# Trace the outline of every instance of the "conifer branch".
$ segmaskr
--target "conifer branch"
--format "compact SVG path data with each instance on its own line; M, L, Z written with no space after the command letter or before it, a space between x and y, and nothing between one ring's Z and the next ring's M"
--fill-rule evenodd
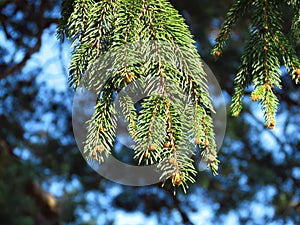
M137 115L135 107L133 102L130 96L126 95L120 95L119 99L119 103L121 108L122 113L125 117L125 119L128 124L128 130L130 135L133 139L134 140L136 139L137 125L136 123L137 119Z
M142 103L142 109L138 117L136 140L136 143L134 147L135 153L135 158L139 160L139 165L143 160L148 165L158 161L160 157L159 151L160 151L162 147L162 143L165 138L166 134L165 135L164 119L162 109L162 100L159 95L151 96Z
M235 88L231 106L231 111L233 116L237 117L242 109L242 100L245 90L250 84L254 84L254 89L251 94L252 101L260 101L265 117L267 127L273 129L275 125L275 117L279 101L275 94L276 88L281 88L280 69L280 59L282 58L284 63L296 84L300 81L300 63L299 58L296 54L293 44L298 44L299 39L299 26L295 27L299 20L299 9L300 5L299 1L285 1L294 11L293 21L291 27L291 33L295 38L297 42L289 41L288 37L283 34L283 22L281 9L278 2L274 1L260 0L252 1L250 11L252 22L250 29L250 36L243 54L241 58L241 63L234 82ZM242 4L242 1L236 1L231 8L216 40L216 43L212 50L212 54L218 57L222 50L221 48L228 37L227 32L227 28L232 28L232 26L247 8L248 6Z
M111 149L113 148L113 144L115 135L116 123L116 113L114 107L112 107L111 97L108 93L108 95L104 96L97 100L95 107L95 111L90 121L88 121L87 136L84 147L83 152L89 159L93 159L101 163L105 162L105 158L111 154Z
M238 19L242 17L247 10L251 2L252 1L244 0L236 0L233 4L232 6L227 13L226 18L220 30L217 38L216 39L216 43L212 49L211 53L217 58L220 56L223 50L225 43L229 38L230 37L233 25L237 22Z
M64 0L64 6L72 8L63 15L58 32L72 40L74 49L70 69L70 83L75 87L82 85L97 94L98 98L92 118L88 122L88 134L85 141L84 153L87 158L94 159L99 163L105 162L105 158L110 154L114 142L116 125L116 112L114 101L119 96L119 105L127 123L129 132L135 142L134 146L135 156L139 164L143 163L150 164L158 163L158 167L162 172L161 181L166 182L171 181L174 187L182 187L185 192L188 187L188 182L195 182L196 171L192 157L195 153L194 133L192 128L194 111L200 119L197 130L203 133L208 144L202 154L214 174L216 174L217 164L216 154L217 150L215 142L211 115L214 111L208 90L206 76L192 36L183 18L167 0L105 0L101 1L87 0L77 0L71 4L70 0ZM126 95L131 86L138 82L142 83L148 96L141 100L136 108L132 98ZM191 106L183 106L187 98L192 102ZM210 155L214 155L214 160L207 160ZM193 107L197 100L197 108Z

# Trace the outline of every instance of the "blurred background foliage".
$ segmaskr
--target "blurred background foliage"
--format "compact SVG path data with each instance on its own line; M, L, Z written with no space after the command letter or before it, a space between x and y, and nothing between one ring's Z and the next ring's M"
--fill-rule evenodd
M224 224L300 224L300 134L300 115L299 90L283 69L283 89L279 92L280 104L276 128L273 132L263 126L263 115L259 112L257 104L245 99L246 106L238 120L228 116L226 136L220 154L221 168L217 177L212 177L208 171L199 172L196 184L192 185L187 195L179 193L174 197L172 191L161 189L159 184L145 187L134 187L122 186L104 179L91 169L82 157L76 145L72 131L72 100L73 94L66 81L70 48L69 43L61 44L55 37L57 22L60 15L60 0L0 0L0 170L0 224L7 225L56 224ZM221 59L216 62L209 53L219 28L233 0L199 0L181 1L171 0L172 4L183 14L197 42L199 53L216 75L229 105L233 90L233 77L236 72L246 36L249 22L246 15L235 27L232 40L228 44ZM284 15L291 14L288 7ZM296 50L300 56L300 46Z

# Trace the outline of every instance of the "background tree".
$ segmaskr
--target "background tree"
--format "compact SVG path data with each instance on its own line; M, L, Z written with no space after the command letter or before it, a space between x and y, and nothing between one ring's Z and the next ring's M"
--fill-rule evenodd
M237 120L229 117L225 141L220 153L220 159L223 163L218 176L214 178L208 172L201 172L196 178L196 184L192 185L187 196L180 193L174 198L173 193L161 189L159 185L140 188L122 186L103 179L86 165L72 138L71 117L71 104L67 101L72 95L69 91L59 92L55 89L49 91L49 85L42 85L39 80L46 68L29 63L40 59L34 53L39 51L39 43L46 46L56 41L54 35L56 26L49 26L58 20L60 2L52 1L1 1L1 56L0 127L1 169L0 202L2 210L0 216L3 224L39 224L43 223L88 224L122 224L118 216L123 215L130 221L126 224L133 223L133 214L121 214L120 210L131 213L140 212L147 217L156 219L162 224L191 223L198 224L205 217L204 225L212 221L221 224L228 218L237 218L240 224L297 224L300 220L299 216L300 204L299 193L300 163L298 150L300 146L299 134L299 90L283 70L282 81L282 90L277 90L280 103L278 110L277 128L273 131L266 130L263 125L263 116L258 112L255 104L245 99L244 111ZM237 71L247 34L247 28L250 22L247 16L234 27L233 34L234 39L229 42L218 62L209 54L215 37L232 2L228 1L170 1L184 15L197 41L198 51L215 73L229 102L233 92L233 78ZM31 184L39 183L39 192L54 197L42 198L33 193ZM42 42L42 36L52 30L52 38ZM290 13L289 8L284 7L284 18L288 20ZM58 205L53 212L50 203L56 200ZM291 24L287 21L282 30L287 31ZM203 217L203 211L209 211L211 216ZM298 45L295 52L299 56L300 49ZM26 66L24 60L23 56L28 60ZM43 116L48 114L48 120Z

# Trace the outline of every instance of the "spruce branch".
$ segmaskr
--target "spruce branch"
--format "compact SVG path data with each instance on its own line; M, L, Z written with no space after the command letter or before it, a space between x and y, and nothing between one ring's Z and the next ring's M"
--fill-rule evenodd
M186 115L181 114L180 116L177 106L175 110L175 108L170 100L166 99L164 102L165 106L165 112L167 123L167 128L168 138L164 148L162 160L159 163L158 168L162 170L163 172L160 179L167 179L171 178L171 181L174 187L178 186L182 186L184 193L188 187L188 182L194 183L195 181L193 177L195 176L197 172L193 164L193 159L190 157L195 154L191 149L190 137L184 130L185 119Z
M281 81L280 74L281 60L297 85L300 80L300 65L299 56L296 55L295 46L299 44L299 17L299 9L300 5L299 1L285 1L294 12L290 35L285 35L283 31L283 22L281 9L277 1L256 0L251 3L251 8L241 3L244 1L236 1L231 8L216 40L216 43L212 50L212 55L219 56L222 50L221 48L228 37L227 28L232 28L233 25L246 9L250 9L252 23L250 27L250 36L243 53L239 69L234 82L235 87L232 99L231 110L233 116L237 117L242 109L242 100L245 90L250 84L254 84L254 90L252 91L251 98L254 101L259 101L265 116L266 126L273 130L276 122L275 119L277 109L279 102L275 93L276 88L281 88ZM288 37L294 37L293 41Z
M229 38L230 37L233 26L237 21L238 19L242 17L247 10L251 2L252 1L244 0L236 0L233 4L232 6L227 13L226 18L220 30L217 38L216 39L216 43L212 49L211 53L217 58L220 56L223 50L225 43Z
M63 5L71 7L69 11L62 15L61 25L58 32L71 40L74 49L70 69L70 83L76 88L81 85L98 95L94 113L88 123L88 134L86 138L83 152L87 158L96 160L102 164L111 153L116 133L116 107L114 103L118 98L120 107L125 120L128 124L129 133L135 142L133 148L135 153L134 157L140 164L144 163L148 165L156 163L162 173L161 181L166 182L171 181L175 189L181 186L186 193L188 182L195 182L196 169L192 157L196 151L195 136L201 134L205 139L207 144L203 150L202 155L215 176L218 160L211 115L214 111L208 89L206 77L201 59L196 49L194 40L183 18L167 0L105 0L101 1L89 0L77 0L72 3L68 0L64 0ZM129 94L134 95L134 90L142 90L140 93L147 94L137 104ZM194 124L192 119L195 114L198 122L197 135L193 129Z
M111 96L107 95L108 96L104 96L97 100L95 107L95 111L91 119L88 121L87 136L84 147L83 152L89 159L93 159L101 163L103 163L107 157L111 154L111 150L113 147L116 125L116 112L110 100Z
M128 124L128 130L130 135L134 140L136 139L137 125L136 123L137 119L137 114L136 109L134 105L134 103L132 99L129 95L119 95L119 102L122 113L125 117L125 119Z
M71 14L66 25L67 38L71 39L74 50L72 54L72 61L69 69L70 73L69 82L76 89L80 85L81 79L89 64L95 60L99 54L105 50L110 43L110 36L112 31L114 15L116 8L116 6L112 0L105 0L96 3L94 0L76 0L74 3L74 10Z
M153 95L143 101L141 105L142 109L138 117L137 129L136 138L136 144L134 145L135 155L134 157L139 160L139 165L143 160L147 165L152 164L159 161L160 156L160 152L163 147L163 143L165 139L166 135L166 131L164 125L165 125L164 121L165 121L163 113L162 104L162 99L160 95Z

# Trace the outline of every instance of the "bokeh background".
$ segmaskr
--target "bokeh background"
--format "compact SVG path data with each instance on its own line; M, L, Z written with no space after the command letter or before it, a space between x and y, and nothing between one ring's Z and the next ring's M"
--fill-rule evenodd
M71 49L69 41L62 42L56 38L56 28L60 13L61 0L0 0L0 225L7 225L72 225L89 225L186 224L204 225L215 224L245 225L264 224L300 224L300 90L292 81L284 68L282 68L283 89L278 93L281 102L278 111L276 128L272 131L265 128L262 114L258 104L250 101L249 95L244 99L245 107L240 117L236 119L228 115L226 135L219 155L221 163L219 176L213 177L209 171L198 172L196 184L191 185L187 194L179 193L174 197L172 190L162 189L160 184L143 187L122 186L103 178L89 167L76 146L72 129L72 108L73 90L68 85L68 66L70 59ZM185 18L195 38L199 52L216 76L220 84L227 103L230 104L233 88L233 80L248 32L249 19L245 16L235 27L232 38L228 43L223 56L216 62L209 52L226 13L233 1L229 0L193 0L185 1L171 0L173 4ZM288 7L284 7L285 28L288 33L291 12ZM126 158L126 150L117 152ZM300 56L300 46L296 50Z

